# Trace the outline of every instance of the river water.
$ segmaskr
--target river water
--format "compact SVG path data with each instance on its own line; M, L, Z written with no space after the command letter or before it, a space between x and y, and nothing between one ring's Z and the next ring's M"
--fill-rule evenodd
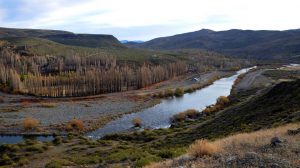
M138 118L142 120L142 124L143 128L157 129L160 128L166 128L170 127L170 119L173 115L188 109L195 109L200 111L204 109L208 106L216 103L217 98L221 96L228 96L235 81L239 75L248 72L251 68L247 68L239 71L234 75L230 77L220 79L216 81L211 85L205 88L196 91L192 93L187 93L182 97L175 97L168 99L164 99L161 103L154 106L135 113L125 115L120 118L110 122L103 127L96 130L87 134L87 136L91 138L96 139L100 138L108 134L123 132L131 130L133 126L131 121L135 118Z

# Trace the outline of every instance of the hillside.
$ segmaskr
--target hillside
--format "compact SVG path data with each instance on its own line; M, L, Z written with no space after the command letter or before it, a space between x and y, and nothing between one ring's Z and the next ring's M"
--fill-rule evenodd
M22 29L4 28L0 28L0 39L19 38L39 38L46 39L59 43L67 45L86 47L95 48L127 48L119 42L115 37L111 35L91 34L76 34L71 32L56 30L52 30L30 29Z
M177 49L182 48L196 48L209 50L219 52L228 55L232 55L247 58L254 58L262 60L270 60L272 59L290 61L300 61L300 30L274 31L264 31L240 30L234 29L226 31L214 31L206 29L203 29L199 31L181 34L168 37L164 37L158 38L139 44L131 45L131 47L165 50Z
M71 32L56 30L51 30L33 29L24 29L6 28L0 27L0 38L11 37L37 37L50 35L65 34L74 34Z
M284 126L247 133L237 134L213 141L214 142L202 141L197 141L194 145L190 145L188 153L175 159L170 159L163 162L154 163L145 167L150 168L165 168L182 167L186 168L191 167L205 168L222 167L296 167L300 166L299 157L299 148L297 148L300 144L300 123L296 124L289 124ZM271 146L271 140L277 136L281 142L276 146ZM287 134L292 130L298 131L298 135ZM195 157L194 150L199 151Z
M41 38L45 38L62 44L69 45L86 47L90 47L95 48L99 47L106 48L110 48L110 47L114 48L118 47L125 48L125 46L120 43L114 36L110 35L102 35L94 34L96 35L90 34L57 34L59 35L54 35L44 36Z

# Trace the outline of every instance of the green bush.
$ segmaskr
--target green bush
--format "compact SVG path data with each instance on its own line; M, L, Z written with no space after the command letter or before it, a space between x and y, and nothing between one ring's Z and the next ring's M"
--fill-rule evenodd
M3 154L0 160L0 165L9 165L13 164L13 160L6 154Z
M176 88L175 92L175 96L178 97L180 97L184 95L184 89L182 88Z
M172 89L169 88L165 90L165 92L164 96L166 97L170 97L174 96L174 93Z
M20 159L19 157L18 164L19 166L23 166L29 163L29 160L27 158L23 157L21 157Z
M169 150L162 150L164 151L160 151L158 154L158 156L165 159L174 157L174 152L173 152Z
M53 160L55 161L52 161L46 164L45 168L62 168L62 166L63 166L61 162L57 161Z
M32 146L28 146L26 149L26 151L33 152L37 152L42 153L45 149L44 150L43 146L39 145L34 145Z
M58 145L62 143L62 138L57 136L52 140L54 141L52 141L54 145Z

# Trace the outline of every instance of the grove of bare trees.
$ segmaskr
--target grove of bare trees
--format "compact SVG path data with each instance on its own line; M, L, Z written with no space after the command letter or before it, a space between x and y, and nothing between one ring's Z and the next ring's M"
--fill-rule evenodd
M8 48L2 48L0 52L0 82L3 88L15 92L30 94L38 96L53 97L60 97L79 96L94 95L104 93L117 92L141 88L183 74L187 71L186 64L183 62L176 62L160 65L143 64L142 66L138 66L130 67L126 65L117 65L116 59L110 56L96 55L87 57L77 56L76 55L67 57L41 56L22 56L13 52Z

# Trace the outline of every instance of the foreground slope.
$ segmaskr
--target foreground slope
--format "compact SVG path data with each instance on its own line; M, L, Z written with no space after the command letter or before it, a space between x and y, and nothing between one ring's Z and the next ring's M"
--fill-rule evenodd
M196 48L210 50L223 53L224 54L239 56L247 58L255 58L265 60L277 59L278 60L299 61L300 49L299 51L300 41L300 33L299 29L297 30L275 31L262 31L242 30L234 29L226 31L214 31L206 29L203 29L199 31L181 34L168 37L164 37L158 38L139 44L135 44L134 47L154 49L164 49L166 50L184 48Z
M300 124L290 124L285 126L248 133L237 134L211 142L203 143L197 146L190 146L190 150L187 154L172 160L157 163L153 163L146 168L165 168L180 167L184 168L193 167L201 168L220 167L288 167L295 167L300 166L299 154L300 138ZM271 140L277 137L282 142L275 146L271 145ZM192 150L202 151L203 156L193 156ZM288 134L294 130L295 134ZM210 153L208 155L204 153Z

